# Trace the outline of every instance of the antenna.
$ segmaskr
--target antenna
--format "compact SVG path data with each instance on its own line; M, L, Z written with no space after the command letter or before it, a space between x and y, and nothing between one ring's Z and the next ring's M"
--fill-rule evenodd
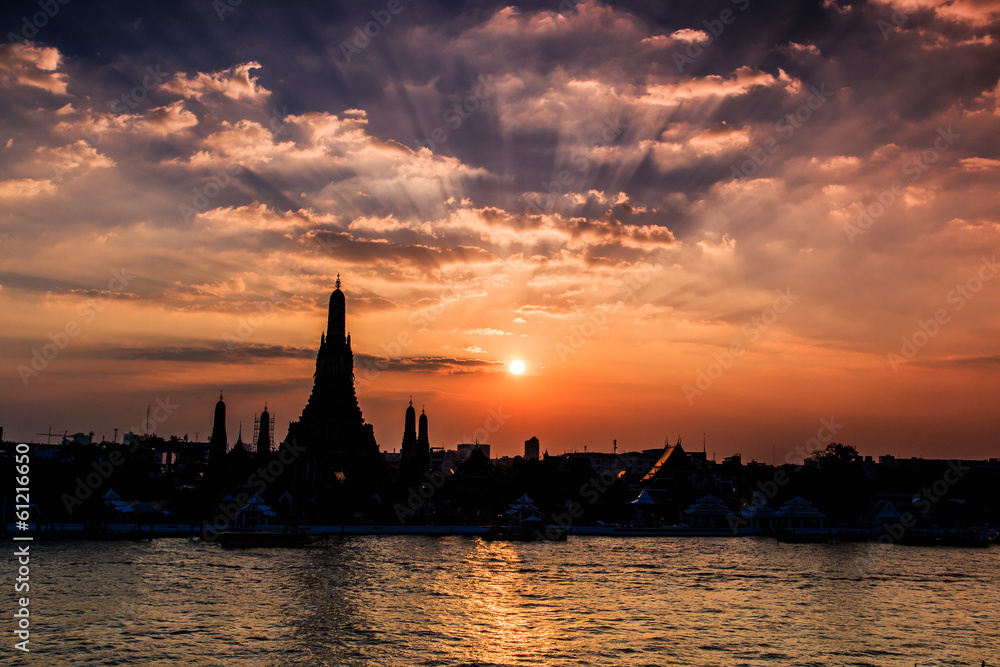
M703 454L707 453L706 452L706 435L704 431L703 433Z
M51 430L51 426L49 426L48 431L47 433L36 433L36 435L47 435L47 443L45 444L51 444L51 438L53 434Z

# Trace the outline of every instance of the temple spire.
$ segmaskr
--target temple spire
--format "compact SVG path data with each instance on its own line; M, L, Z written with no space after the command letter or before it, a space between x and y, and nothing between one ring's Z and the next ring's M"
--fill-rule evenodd
M221 389L219 399L215 407L213 427L209 440L210 450L210 462L217 465L223 462L228 444L226 428L226 406L223 400Z
M335 284L336 288L331 294L329 304L329 310L326 337L326 342L337 346L344 345L346 341L346 302L345 297L340 288L342 284L338 273L338 276Z

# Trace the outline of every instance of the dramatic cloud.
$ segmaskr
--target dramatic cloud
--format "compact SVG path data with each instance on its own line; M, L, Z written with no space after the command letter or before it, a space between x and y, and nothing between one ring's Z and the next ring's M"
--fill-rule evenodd
M54 93L66 93L66 74L57 71L62 59L59 49L27 43L20 44L0 44L0 79L6 86L32 86Z
M1000 294L992 253L1000 244L1000 72L1000 4L991 0L735 3L728 0L669 8L588 0L578 3L412 3L368 43L354 46L355 27L370 21L370 8L352 5L236 6L221 19L208 5L185 3L173 8L65 5L59 18L31 39L0 46L0 298L4 314L5 403L18 408L5 425L19 435L36 432L59 404L58 420L114 420L112 401L82 401L97 376L121 393L117 402L166 390L189 401L175 429L207 428L200 402L224 384L293 416L304 404L332 283L343 279L362 403L380 438L393 443L401 400L423 391L454 424L436 432L453 439L494 401L517 414L494 443L511 452L530 434L556 444L656 446L664 429L713 433L721 449L758 453L802 442L818 418L835 412L849 427L842 437L866 452L936 453L948 437L962 438L965 455L982 455L998 425L987 397L1000 388L995 358ZM35 376L21 372L52 341L65 343ZM888 434L883 416L890 413L908 428ZM515 379L504 370L517 358L528 370ZM15 25L27 9L10 9L8 24Z

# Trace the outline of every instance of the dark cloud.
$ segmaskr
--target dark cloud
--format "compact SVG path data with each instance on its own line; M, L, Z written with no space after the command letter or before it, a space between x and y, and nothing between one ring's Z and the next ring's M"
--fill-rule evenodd
M508 367L504 362L470 358L440 357L407 357L391 358L362 354L355 354L356 375L363 377L365 373L379 371L454 374L486 373L504 371Z
M985 356L951 357L942 359L923 360L919 359L912 361L913 365L929 368L949 369L950 368L968 368L982 370L994 370L1000 366L1000 355L987 355Z
M228 346L147 347L114 347L90 348L77 354L81 356L130 361L155 361L197 363L211 363L260 362L275 359L292 359L315 358L316 349L254 343L234 342Z

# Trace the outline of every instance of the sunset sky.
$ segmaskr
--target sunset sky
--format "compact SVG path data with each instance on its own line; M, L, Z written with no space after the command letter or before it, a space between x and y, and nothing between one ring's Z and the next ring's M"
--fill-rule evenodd
M538 435L543 450L635 450L675 441L722 456L782 460L833 421L836 439L870 455L1000 457L1000 264L1000 2L992 0L633 2L433 2L275 3L210 0L166 4L50 2L7 3L0 13L0 421L7 439L38 440L37 431L123 433L143 420L150 401L178 405L155 432L207 439L220 388L226 395L231 443L242 419L245 440L266 400L280 440L307 400L329 293L339 272L344 284L360 404L383 451L399 450L407 399L427 408L431 445L452 447L477 436L501 455L521 453L524 439Z

